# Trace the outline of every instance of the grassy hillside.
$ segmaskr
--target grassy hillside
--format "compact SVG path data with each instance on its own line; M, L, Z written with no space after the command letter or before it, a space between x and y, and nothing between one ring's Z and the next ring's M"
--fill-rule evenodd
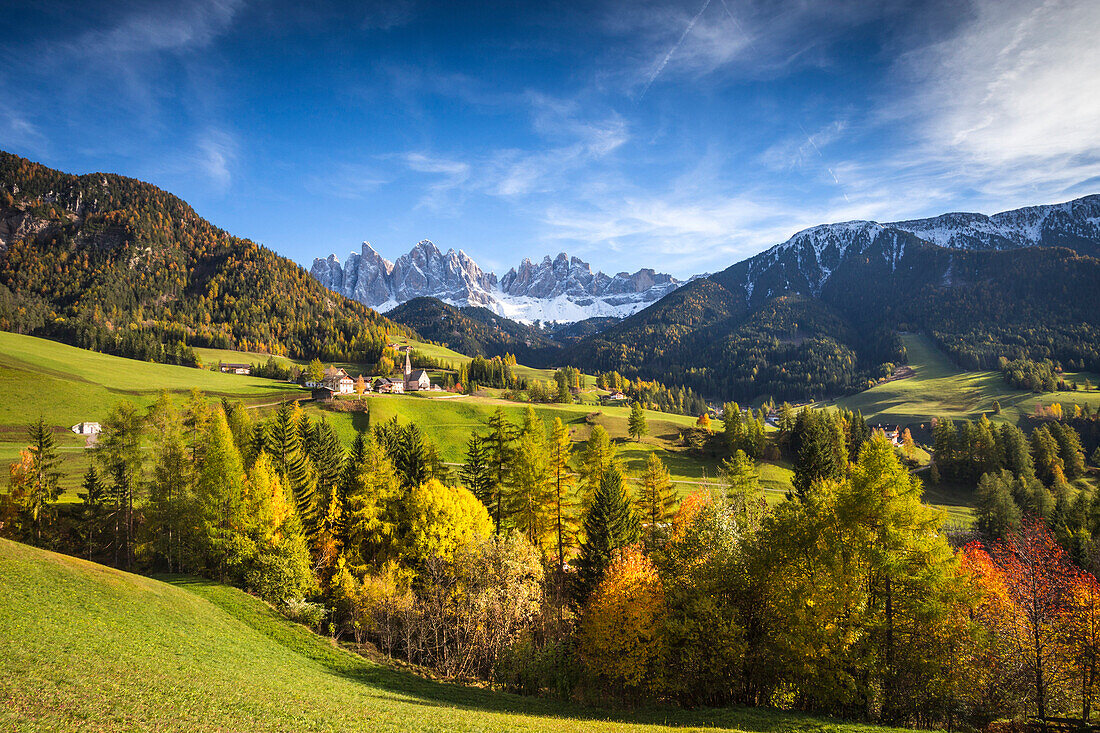
M554 730L631 731L686 730L797 731L869 733L886 730L757 709L608 711L431 682L354 655L282 618L261 602L234 589L206 581L178 578L169 584L0 539L0 728L8 730L187 731L351 731L531 731Z
M986 412L991 419L1017 422L1020 416L1034 411L1036 403L1089 404L1094 408L1100 406L1100 391L1037 394L1014 389L1005 383L999 372L987 371L965 372L959 369L925 336L909 334L902 336L915 376L879 385L858 394L840 399L836 403L851 409L859 409L869 421L914 426L930 423L932 417L949 417L955 419L976 419ZM1094 384L1098 381L1095 375L1066 374L1067 381L1088 377ZM994 401L999 401L1002 409L999 416L993 415Z
M301 390L269 380L128 359L77 348L49 340L0 331L0 452L0 459L5 465L16 459L19 449L25 446L27 424L42 416L55 430L62 460L63 486L70 497L90 459L84 449L84 438L68 431L72 425L82 421L101 421L116 401L126 399L143 409L152 404L163 389L183 396L195 387L214 397L225 396L254 403L280 400L285 396L302 394Z

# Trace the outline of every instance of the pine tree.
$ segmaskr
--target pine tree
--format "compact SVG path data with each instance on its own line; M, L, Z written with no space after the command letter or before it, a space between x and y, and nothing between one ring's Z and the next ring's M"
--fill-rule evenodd
M458 472L465 487L489 508L492 501L492 489L494 481L493 467L490 461L489 449L484 438L476 433L472 433L467 442L466 462Z
M834 433L821 417L814 416L807 420L806 427L800 439L800 446L793 479L794 495L804 501L808 495L814 482L822 479L839 477L843 472L837 458L836 439Z
M517 440L508 477L508 491L507 500L509 517L517 530L524 535L529 542L545 554L543 539L551 531L551 513L553 493L550 470L547 460L547 448L545 436L541 430L542 422L538 421L537 428L532 423L531 430L524 430Z
M584 516L583 527L585 538L581 545L576 564L578 571L574 597L578 605L583 605L603 577L618 550L637 541L640 533L638 520L632 506L621 474L615 466L607 469L591 499L590 505Z
M628 432L635 441L639 441L641 437L648 433L648 428L645 415L640 402L636 401L631 405L631 412L628 419Z
M656 546L658 537L662 529L670 523L677 506L676 494L672 487L669 472L656 453L649 453L637 499L637 513L643 525L648 547L652 548Z
M740 515L751 521L757 520L762 512L764 496L759 483L759 472L755 464L744 451L738 450L733 456L722 463L721 469L727 486L726 497Z
M735 402L726 402L723 407L723 439L728 450L733 451L740 445L743 437L743 416L740 406Z

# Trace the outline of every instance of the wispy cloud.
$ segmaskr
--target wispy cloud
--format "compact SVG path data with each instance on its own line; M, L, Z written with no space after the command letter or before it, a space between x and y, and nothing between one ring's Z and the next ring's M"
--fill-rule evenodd
M410 171L429 175L425 193L417 205L437 210L453 204L450 193L468 181L471 174L471 165L467 162L420 152L410 152L399 157Z
M237 156L237 144L235 138L224 130L208 129L199 136L196 146L196 151L192 159L196 170L211 181L216 188L223 192L229 188L233 178L233 169Z
M971 18L950 37L904 56L897 69L898 80L912 90L910 95L896 105L886 107L883 114L914 127L920 148L913 152L957 175L958 179L992 197L1050 194L1100 174L1100 87L1100 44L1096 44L1095 29L1100 27L1100 3L1050 0L1038 4L1029 0L977 0Z

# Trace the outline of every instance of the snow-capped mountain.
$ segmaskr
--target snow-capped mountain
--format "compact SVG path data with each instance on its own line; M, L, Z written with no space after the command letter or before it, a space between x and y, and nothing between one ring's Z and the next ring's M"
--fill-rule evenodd
M342 266L335 255L314 260L310 274L326 287L384 312L416 297L434 297L455 306L482 306L514 320L569 323L593 317L625 317L643 308L684 283L668 275L644 268L632 274L624 272L611 276L591 270L589 264L561 253L553 260L548 256L538 263L526 259L499 279L492 272L484 272L465 252L450 250L443 254L432 242L425 240L391 264L364 241L360 254L352 253Z
M858 221L816 226L797 233L788 240L731 267L713 278L729 287L743 286L746 300L751 304L761 303L773 295L789 292L818 296L835 271L846 263L859 259L866 263L875 263L893 272L905 254L907 247L930 245L959 250L1003 250L1034 246L1065 246L1085 255L1100 256L1100 195L1092 195L1066 203L1029 207L988 216L970 213L951 213L931 218L885 223Z

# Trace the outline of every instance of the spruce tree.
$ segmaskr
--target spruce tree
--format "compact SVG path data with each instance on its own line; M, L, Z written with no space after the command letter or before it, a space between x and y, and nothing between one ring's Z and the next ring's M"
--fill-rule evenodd
M820 416L808 419L805 431L802 436L793 479L794 494L801 500L805 500L816 481L829 478L836 478L842 475L842 466L838 465L835 434Z
M52 508L52 504L57 501L61 492L59 483L61 474L57 469L60 461L56 449L52 431L41 416L38 421L28 426L30 464L23 479L23 508L30 516L35 528L36 543L41 543L41 529L44 522L48 521Z
M631 405L631 412L628 419L628 432L635 441L639 441L641 437L648 433L648 428L644 411L640 402L636 401Z
M153 468L148 490L149 503L147 519L155 553L163 560L169 572L183 571L183 541L192 480L192 465L185 442L183 421L166 391L154 406L149 418L152 436Z
M606 470L591 499L590 505L584 516L583 527L585 538L576 562L578 571L574 599L578 605L583 605L601 580L618 550L637 541L640 533L639 523L630 501L622 475L616 467L612 466Z
M504 510L506 501L504 495L506 487L509 468L513 457L516 432L515 428L507 419L502 408L498 407L489 419L486 440L491 471L492 482L489 490L487 506L494 524L495 532L499 534L505 519Z
M140 489L144 458L141 442L143 435L143 422L132 403L121 400L114 406L103 424L96 450L96 454L110 480L110 496L114 510L114 564L128 570L133 565L134 528L133 518L136 495ZM196 439L196 445L205 444L201 437Z
M78 531L84 546L86 560L92 560L97 546L97 541L103 530L103 524L106 517L106 510L107 492L93 463L84 475L82 482L82 491L77 494L82 503L78 521Z

